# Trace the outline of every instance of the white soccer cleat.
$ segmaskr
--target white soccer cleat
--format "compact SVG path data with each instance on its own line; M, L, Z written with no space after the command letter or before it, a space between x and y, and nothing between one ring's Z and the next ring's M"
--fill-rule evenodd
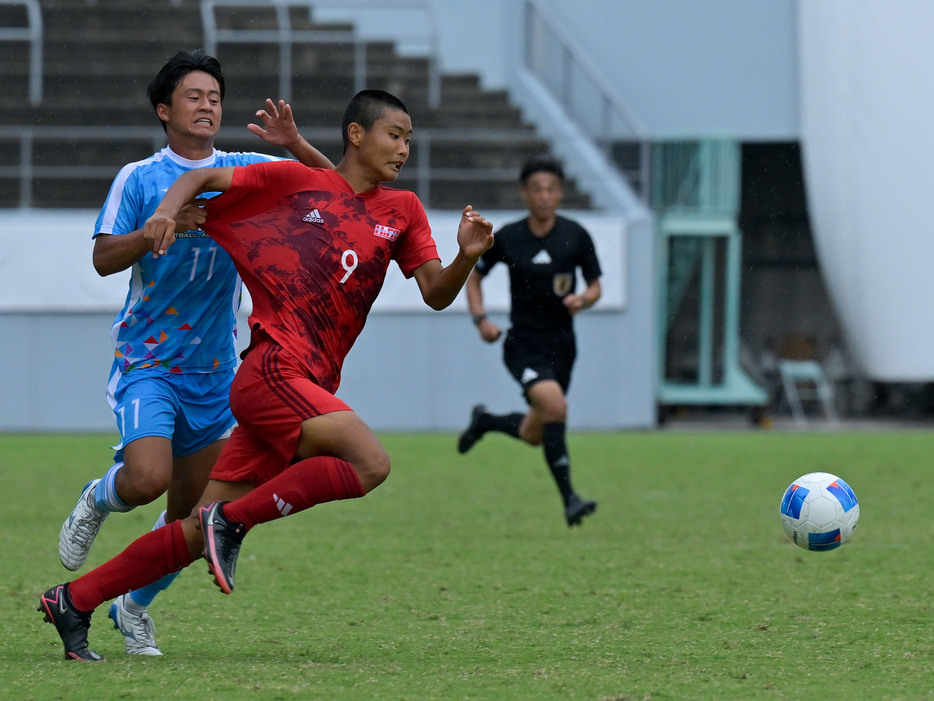
M61 563L69 570L74 571L78 570L86 560L93 542L109 512L100 512L95 505L94 490L100 479L92 481L86 485L75 507L69 516L64 522L59 536L59 551Z
M114 627L120 631L124 637L127 655L161 656L162 653L158 647L154 638L154 624L150 616L144 611L137 613L132 612L126 608L125 598L129 595L120 595L110 607L108 615L114 622Z

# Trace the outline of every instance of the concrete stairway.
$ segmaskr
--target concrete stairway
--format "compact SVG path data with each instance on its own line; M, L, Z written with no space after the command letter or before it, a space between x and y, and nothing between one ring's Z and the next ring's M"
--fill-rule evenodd
M117 170L125 163L148 156L157 147L158 123L146 97L146 87L153 74L178 47L200 47L204 41L198 1L186 0L177 4L164 0L42 0L44 35L44 86L42 103L32 106L28 99L28 51L25 43L0 42L0 126L38 126L44 131L32 144L31 166L38 172L33 181L32 206L50 208L99 207ZM459 209L469 202L482 209L522 209L515 177L528 154L549 149L503 91L483 90L476 75L443 75L439 107L428 105L428 60L399 55L391 42L367 42L367 87L387 89L406 101L416 129L412 156L396 186L416 189L430 209ZM329 43L294 47L292 105L301 129L335 162L340 158L340 116L354 90L352 45ZM224 150L266 150L264 144L244 128L266 97L278 98L278 46L258 44L221 44L217 51L227 78L223 129L217 145ZM21 138L0 135L0 198L0 207L18 206L19 183L10 173L20 161ZM275 27L272 11L253 9L224 13L225 26ZM306 12L292 11L293 28L347 32L348 24L313 24ZM108 127L155 127L137 137L107 138ZM589 198L569 183L565 204L572 208L589 208ZM421 193L415 179L422 160L428 160L430 198ZM0 6L0 26L19 25L16 6ZM93 138L68 133L72 126L99 127Z

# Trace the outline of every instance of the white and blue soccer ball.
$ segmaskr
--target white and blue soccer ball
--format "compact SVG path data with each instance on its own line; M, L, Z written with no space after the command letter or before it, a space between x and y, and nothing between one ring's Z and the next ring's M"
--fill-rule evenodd
M841 478L827 472L815 472L804 475L793 482L786 490L782 500L780 513L783 530L794 543L804 549L814 551L823 551L836 549L847 542L857 526L860 512L858 500L850 486Z

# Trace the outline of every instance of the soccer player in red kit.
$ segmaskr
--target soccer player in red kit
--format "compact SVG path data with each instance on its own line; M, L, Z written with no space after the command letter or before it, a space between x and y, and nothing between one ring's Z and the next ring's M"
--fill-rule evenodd
M196 169L182 175L171 187L144 229L156 257L173 243L178 211L202 192L222 192L207 204L202 228L230 254L254 301L251 342L231 389L230 404L238 424L216 463L209 483L192 515L141 537L114 558L72 582L52 587L41 596L39 611L54 624L64 644L66 658L97 661L103 658L87 646L91 612L108 600L185 567L203 555L224 594L233 591L236 562L243 537L254 526L330 501L361 497L387 479L391 459L370 428L336 396L343 361L363 327L391 260L396 260L404 275L415 278L425 303L438 310L452 303L481 254L493 244L492 225L469 206L463 210L457 233L459 251L447 267L441 264L423 207L414 194L380 185L395 180L408 157L413 124L403 103L389 93L367 89L352 97L342 120L344 155L334 171L309 168L293 162L264 163L241 167Z

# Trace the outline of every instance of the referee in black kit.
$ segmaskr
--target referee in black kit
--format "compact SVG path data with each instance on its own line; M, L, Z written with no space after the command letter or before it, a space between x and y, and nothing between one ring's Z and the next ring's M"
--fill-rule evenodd
M560 162L548 156L534 155L525 163L520 176L521 194L528 207L528 216L496 231L494 245L483 254L467 281L467 298L471 316L483 340L491 344L500 338L502 330L485 316L481 282L497 262L508 266L511 298L510 327L504 343L503 356L506 367L521 386L529 408L526 413L490 414L482 404L472 408L469 427L458 437L458 452L465 453L488 431L499 431L533 446L543 446L545 460L561 494L567 526L575 526L596 510L597 502L580 497L573 489L566 441L567 393L577 352L572 316L596 303L601 295L601 271L591 236L580 224L556 213L564 194L564 174ZM576 271L579 267L587 287L580 293L576 292Z

